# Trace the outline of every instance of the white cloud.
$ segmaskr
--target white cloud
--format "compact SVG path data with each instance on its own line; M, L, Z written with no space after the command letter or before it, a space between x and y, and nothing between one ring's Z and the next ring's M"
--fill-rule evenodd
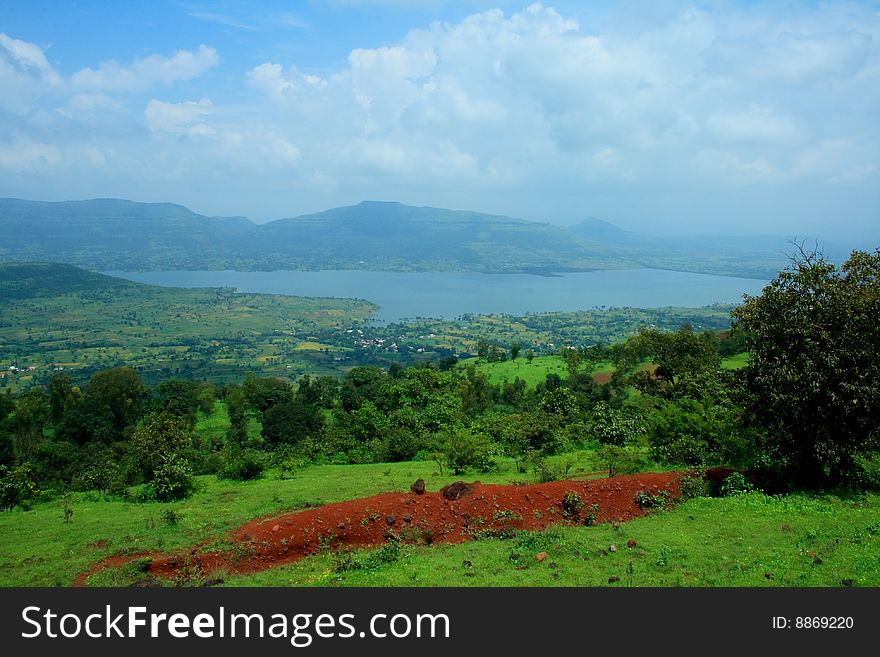
M219 63L219 57L215 49L201 44L196 52L182 50L169 57L154 55L136 60L128 67L114 61L103 62L98 69L85 68L72 75L71 84L75 89L95 91L120 92L132 92L143 91L157 84L169 85L175 82L194 79Z
M16 143L0 144L0 168L15 173L30 171L38 171L53 167L61 161L62 157L58 148L51 144L31 142L32 143Z
M4 33L0 33L0 46L3 50L3 56L7 61L11 61L23 72L35 72L49 84L56 85L60 83L61 79L59 75L49 63L42 50L35 44L11 38Z
M214 132L200 120L213 113L213 103L208 99L203 98L199 101L187 101L180 103L169 103L152 99L146 108L144 114L150 130L154 132L187 133L194 135L209 135Z

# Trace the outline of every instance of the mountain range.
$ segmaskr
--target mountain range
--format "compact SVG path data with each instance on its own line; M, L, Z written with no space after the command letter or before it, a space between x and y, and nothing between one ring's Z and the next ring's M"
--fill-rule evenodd
M609 223L592 218L566 229L550 224L466 211L410 206L394 202L371 201L258 225L242 217L208 217L172 203L141 203L116 199L51 202L0 198L0 259L63 262L98 271L198 269L265 270L373 269L399 271L447 270L552 274L561 271L645 267L762 278L772 277L786 263L793 246L781 237L654 237L627 232Z

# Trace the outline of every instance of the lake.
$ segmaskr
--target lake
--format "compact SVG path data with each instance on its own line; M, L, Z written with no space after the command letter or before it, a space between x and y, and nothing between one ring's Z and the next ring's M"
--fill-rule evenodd
M761 280L647 269L566 273L551 277L522 274L486 274L467 272L429 272L407 273L372 271L285 271L263 272L207 271L104 272L138 282L171 287L230 287L242 292L265 293L317 297L337 297L366 299L381 306L376 318L378 322L394 322L407 318L426 317L452 319L464 314L501 314L522 315L534 312L583 310L606 307L631 307L648 308L670 306L696 307L719 303L739 303L744 293L757 295L768 282Z

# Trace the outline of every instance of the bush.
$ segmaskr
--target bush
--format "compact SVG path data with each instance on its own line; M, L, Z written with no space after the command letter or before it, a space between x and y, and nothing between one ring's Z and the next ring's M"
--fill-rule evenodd
M221 451L222 464L217 473L218 478L230 480L243 481L253 480L261 477L266 469L266 455L254 449L244 449L228 446Z
M39 492L33 470L30 464L26 462L12 469L0 464L0 509L10 510L16 506L20 506L25 510L30 509L30 502L36 497Z
M437 453L439 460L452 470L453 474L459 475L471 468L484 472L493 468L495 464L492 458L493 445L484 435L472 433L463 429L455 429L441 434L437 445Z
M723 497L745 493L755 490L754 486L741 472L733 472L726 477L722 482L720 489L720 495Z
M685 475L680 479L680 495L682 500L686 500L701 497L705 497L709 495L709 484L700 473Z
M154 471L149 485L153 496L156 500L164 502L182 499L187 497L195 490L195 481L192 475L192 470L187 460L180 456L172 453L159 456L159 463Z

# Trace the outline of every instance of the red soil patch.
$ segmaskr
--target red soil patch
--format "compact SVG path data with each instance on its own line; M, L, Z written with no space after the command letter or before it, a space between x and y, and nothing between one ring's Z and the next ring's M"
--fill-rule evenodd
M593 379L596 384L606 384L610 382L612 378L612 372L601 372L593 375Z
M475 482L456 499L447 499L442 492L406 493L388 493L328 505L278 516L253 520L232 533L229 538L233 549L222 552L201 552L197 547L174 554L153 554L148 576L173 579L178 575L209 577L217 572L244 573L264 570L296 561L324 549L360 548L380 545L393 538L408 543L461 543L480 533L503 533L518 529L541 530L553 524L582 524L592 505L596 503L595 522L619 522L646 515L634 502L639 490L654 495L664 488L677 497L679 473L649 473L586 481L571 480L529 485L492 485ZM100 562L76 578L75 585L84 585L90 575L107 567L119 566L138 557L116 557ZM569 492L577 493L584 505L578 517L566 514L563 499Z

